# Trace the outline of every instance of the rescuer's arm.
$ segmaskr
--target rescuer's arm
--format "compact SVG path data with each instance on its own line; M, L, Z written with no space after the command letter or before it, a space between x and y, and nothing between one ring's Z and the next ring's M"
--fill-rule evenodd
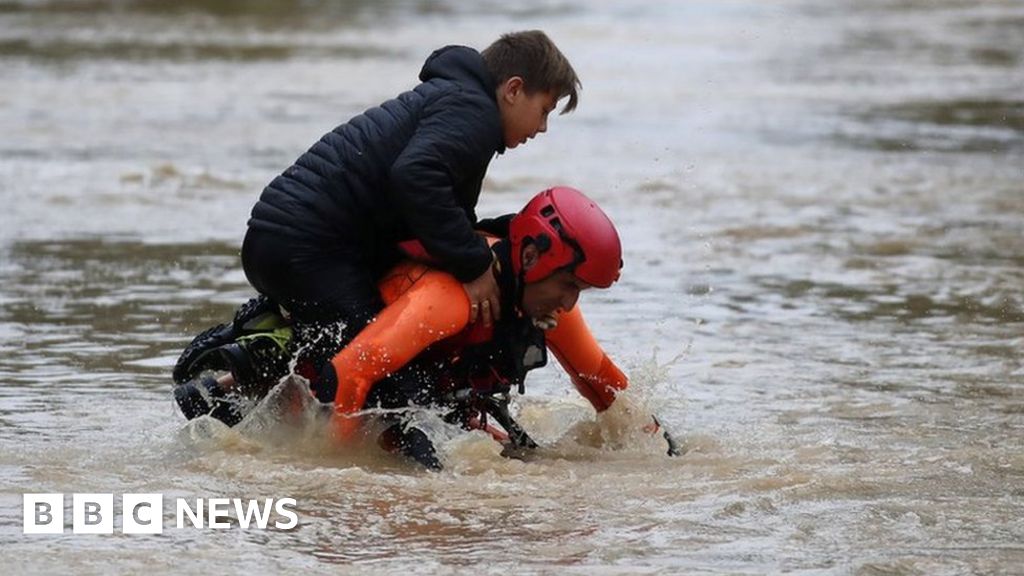
M335 399L335 432L344 440L352 437L360 424L352 414L361 410L373 385L382 378L404 366L430 345L459 332L467 326L469 317L469 301L459 281L449 274L429 269L406 291L393 301L344 348L331 360L338 383Z
M612 361L602 349L585 323L579 305L558 316L556 327L546 333L547 343L549 348L570 377L575 387L594 407L599 412L606 410L612 405L618 392L626 389L628 385L628 378ZM664 437L669 446L668 455L679 456L681 451L677 444L656 416L652 416L652 422L645 427L646 431L653 434L662 431Z

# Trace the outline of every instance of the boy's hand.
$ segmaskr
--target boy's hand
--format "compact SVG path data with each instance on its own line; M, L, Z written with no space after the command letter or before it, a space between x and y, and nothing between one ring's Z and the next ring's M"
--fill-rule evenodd
M470 324L475 323L479 318L483 320L484 326L489 326L495 321L500 320L500 292L494 274L492 265L480 277L463 285L471 304L470 313Z

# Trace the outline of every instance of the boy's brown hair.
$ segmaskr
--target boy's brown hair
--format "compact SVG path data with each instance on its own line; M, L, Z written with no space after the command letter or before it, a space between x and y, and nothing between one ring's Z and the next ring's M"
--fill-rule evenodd
M495 78L499 85L511 77L518 76L523 79L525 90L529 93L553 91L559 99L568 96L569 100L560 113L565 114L574 110L577 106L581 84L571 64L545 33L538 29L504 34L481 53L486 66Z

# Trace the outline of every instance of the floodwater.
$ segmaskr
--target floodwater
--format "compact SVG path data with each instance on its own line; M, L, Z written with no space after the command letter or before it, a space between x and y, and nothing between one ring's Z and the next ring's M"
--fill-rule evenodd
M0 560L7 573L246 573L258 570L362 573L1023 574L1024 563L1024 3L1019 0L704 0L650 3L616 0L301 2L16 0L0 2ZM428 474L370 448L340 451L323 444L314 425L221 429L207 421L187 426L170 398L170 366L193 333L224 319L250 294L236 257L249 211L263 185L334 124L411 86L426 54L447 42L484 46L500 32L535 27L546 29L572 60L585 84L579 111L552 119L549 133L493 162L479 210L483 216L512 212L541 187L566 182L595 196L617 223L626 246L623 278L612 290L584 294L581 305L608 352L632 375L629 400L598 420L555 367L534 375L516 408L544 448L528 463L502 458L490 440L434 427L448 469ZM162 493L169 509L161 536L72 534L70 513L63 535L22 535L22 494L88 493ZM300 522L295 530L200 529L174 526L173 501L177 498L294 498ZM653 409L689 449L675 460L637 430Z

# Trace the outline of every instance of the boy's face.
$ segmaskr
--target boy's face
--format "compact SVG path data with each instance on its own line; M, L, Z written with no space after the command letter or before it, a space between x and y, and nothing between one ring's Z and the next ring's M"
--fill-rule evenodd
M497 97L501 118L505 147L513 148L546 131L548 114L557 106L557 95L552 92L544 92L528 93L525 89L521 77L515 76L505 81L497 90Z

